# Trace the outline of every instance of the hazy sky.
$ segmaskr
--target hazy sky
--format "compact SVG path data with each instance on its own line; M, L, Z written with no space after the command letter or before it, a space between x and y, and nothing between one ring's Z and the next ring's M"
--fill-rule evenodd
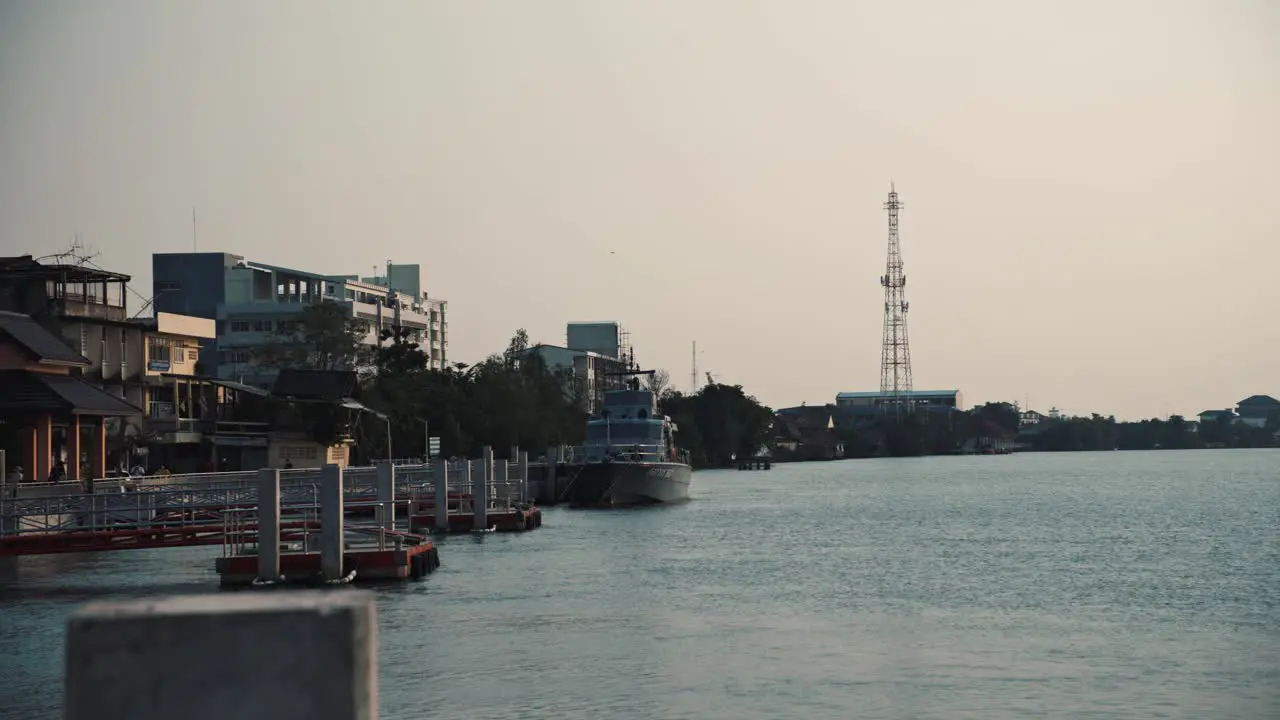
M502 348L518 326L537 340L562 343L566 320L618 319L629 329L642 364L668 368L677 387L688 387L692 340L702 350L698 366L776 406L830 401L837 391L877 389L886 221L881 206L892 178L903 198L902 235L916 388L961 388L969 404L997 398L1130 418L1224 407L1256 391L1280 396L1280 3L1269 0L878 2L791 0L346 2L0 1L0 254L55 252L79 232L104 266L130 273L149 295L151 252L189 251L196 207L199 247L315 271L367 274L387 260L425 265L428 291L449 301L452 360L471 361Z

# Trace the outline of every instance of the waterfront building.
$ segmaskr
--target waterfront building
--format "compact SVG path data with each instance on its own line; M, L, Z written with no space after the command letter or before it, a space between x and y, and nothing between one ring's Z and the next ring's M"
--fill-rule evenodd
M905 398L915 409L932 412L939 411L945 412L963 410L962 393L958 390L941 390L935 391L914 390L897 392L897 396ZM890 403L894 396L893 392L875 391L866 392L843 392L836 394L836 406L856 414L871 414L880 410Z
M420 265L388 263L385 274L366 278L355 274L334 275L261 263L227 252L192 253L159 253L152 256L154 301L157 309L216 320L216 337L205 345L204 359L211 375L266 388L274 382L277 369L262 367L255 362L255 350L280 339L308 304L332 300L343 312L366 323L365 344L379 345L382 331L398 327L408 331L410 340L419 343L432 369L443 369L448 361L447 301L429 297L423 286Z
M1234 410L1230 409L1222 409L1220 410L1207 410L1198 414L1197 418L1200 423L1208 425L1224 422L1234 422L1237 418Z
M207 443L241 443L246 436L265 438L266 422L242 411L247 403L239 398L245 387L207 377L202 345L215 339L215 320L167 312L156 312L153 317L130 318L126 298L130 276L83 264L42 263L29 256L0 258L0 310L26 314L60 339L85 362L77 367L78 377L141 411L134 414L118 413L105 420L110 454L114 463L132 464L145 446L147 467L196 470L214 452Z
M564 372L571 376L571 385L567 390L583 399L585 411L593 416L603 405L605 391L623 388L623 374L632 362L627 345L627 334L616 321L599 322L571 322L566 325L566 345L536 345L529 351L538 354L550 370Z
M1280 401L1268 395L1253 395L1238 402L1237 407L1238 421L1252 428L1264 428L1273 422L1280 422Z
M44 482L51 479L79 479L86 476L101 477L107 466L107 433L109 420L141 414L140 409L76 376L74 372L87 368L91 362L29 315L0 310L0 386L5 390L0 395L0 448L5 467L0 468L0 477L11 474L26 482ZM51 473L56 468L61 471L58 476Z

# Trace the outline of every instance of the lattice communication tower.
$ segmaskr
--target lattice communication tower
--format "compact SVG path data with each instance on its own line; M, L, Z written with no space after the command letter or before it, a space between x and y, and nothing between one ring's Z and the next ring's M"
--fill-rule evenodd
M884 208L888 211L888 244L886 270L880 281L885 293L880 386L881 404L886 411L891 410L899 414L904 411L910 412L914 407L910 399L912 388L912 378L907 319L909 304L905 299L906 279L899 241L899 211L903 206L892 183Z

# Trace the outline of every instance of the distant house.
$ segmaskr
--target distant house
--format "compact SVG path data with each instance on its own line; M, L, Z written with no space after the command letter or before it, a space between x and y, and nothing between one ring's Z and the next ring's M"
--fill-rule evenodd
M793 454L798 460L831 460L844 458L845 451L837 433L836 408L832 406L802 406L780 409L775 414L775 447Z
M1027 410L1020 413L1019 420L1020 427L1024 427L1035 426L1048 419L1048 416L1033 410Z
M1280 419L1280 401L1268 395L1253 395L1237 403L1238 421L1251 427L1261 428L1266 427L1267 423L1274 419Z
M1229 408L1222 410L1208 410L1201 412L1198 416L1198 421L1202 424L1213 424L1225 421L1229 422L1234 420L1236 416L1235 412Z
M962 445L961 452L968 453L1001 453L1013 451L1015 444L1015 434L995 423L985 419L976 419L973 428L974 435Z
M320 467L326 464L349 465L353 426L361 413L370 413L385 421L386 417L359 403L360 389L357 372L346 370L315 370L284 368L278 371L271 394L291 406L276 422L269 439L268 467ZM335 443L327 446L313 439L310 432L310 423L322 407L333 412Z

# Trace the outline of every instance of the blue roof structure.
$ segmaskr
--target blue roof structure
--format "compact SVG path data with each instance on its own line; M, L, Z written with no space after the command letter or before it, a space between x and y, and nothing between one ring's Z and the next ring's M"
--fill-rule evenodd
M959 390L936 390L932 391L920 390L912 390L914 391L900 393L897 395L916 398L956 397L959 393ZM893 393L883 393L879 391L867 391L865 392L841 392L837 394L837 399L875 398L893 396Z

